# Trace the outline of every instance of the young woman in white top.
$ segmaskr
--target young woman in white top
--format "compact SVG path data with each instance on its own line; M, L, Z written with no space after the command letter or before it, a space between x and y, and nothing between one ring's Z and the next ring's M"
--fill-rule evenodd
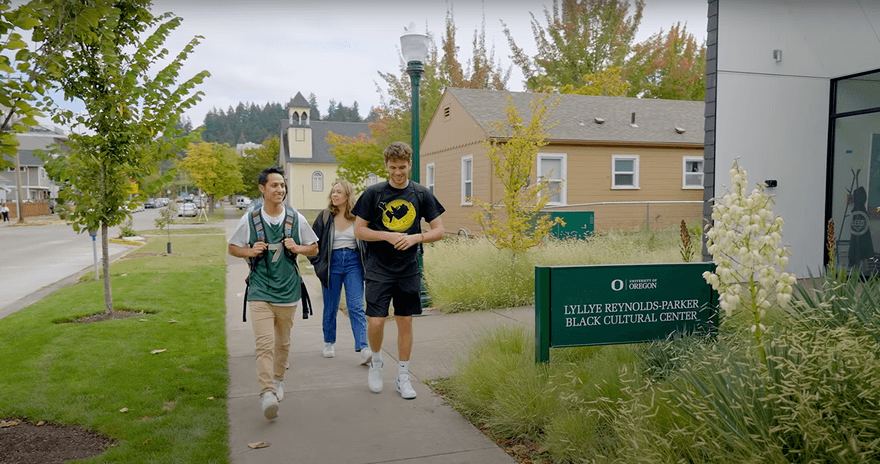
M355 351L361 353L362 364L369 364L371 356L366 335L366 319L364 309L364 290L363 267L359 241L354 236L354 217L351 211L354 205L353 188L349 182L341 180L336 182L330 192L328 208L322 211L315 220L312 227L319 239L319 251L317 256L309 258L322 285L324 307L323 312L323 333L324 341L323 356L328 358L335 357L336 328L337 316L342 287L345 287L346 302L355 343Z

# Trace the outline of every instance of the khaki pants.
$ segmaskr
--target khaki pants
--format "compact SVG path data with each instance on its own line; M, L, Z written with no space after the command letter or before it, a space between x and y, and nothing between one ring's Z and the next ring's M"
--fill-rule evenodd
M290 348L290 334L293 323L293 315L296 310L296 306L277 306L266 302L254 301L249 303L250 315L254 332L256 348L256 367L258 380L261 389L260 394L271 391L275 392L273 378L282 381L285 374Z

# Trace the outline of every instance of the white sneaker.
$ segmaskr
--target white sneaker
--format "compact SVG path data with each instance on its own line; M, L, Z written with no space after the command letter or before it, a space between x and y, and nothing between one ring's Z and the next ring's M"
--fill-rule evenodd
M331 358L335 356L334 344L325 342L324 344L323 351L323 356L326 358Z
M279 403L280 402L284 399L284 382L273 378L273 382L275 386L276 390L275 394Z
M408 400L416 398L416 393L411 384L408 374L399 374L397 378L396 385L396 390L403 398Z
M369 347L365 347L360 352L362 359L361 365L362 365L366 366L370 364L372 360L372 352L370 348Z
M373 361L370 365L368 376L368 385L370 390L374 393L380 393L383 387L382 374L383 361Z
M278 411L279 407L277 398L275 394L271 392L266 392L261 395L261 400L263 412L265 417L270 420L275 419L278 415Z

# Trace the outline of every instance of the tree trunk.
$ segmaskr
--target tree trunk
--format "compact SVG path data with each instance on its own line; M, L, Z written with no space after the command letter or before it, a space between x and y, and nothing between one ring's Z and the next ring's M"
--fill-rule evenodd
M112 313L113 309L113 305L111 289L109 250L109 241L108 236L109 232L109 228L106 223L102 223L101 226L102 250L102 264L104 275L104 291L105 311L106 315Z
M208 212L209 217L213 217L214 211L214 196L212 195L208 195L208 199L209 203Z

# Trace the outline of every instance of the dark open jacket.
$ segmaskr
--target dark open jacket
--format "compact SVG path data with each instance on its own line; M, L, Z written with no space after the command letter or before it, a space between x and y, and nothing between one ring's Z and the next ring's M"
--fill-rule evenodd
M308 259L313 266L316 274L324 288L329 288L329 279L335 229L334 224L334 217L327 208L321 211L316 218L312 226L313 230L319 239L318 244L319 248L317 256L308 257ZM363 266L365 249L365 245L361 240L357 239L356 240L361 266Z

